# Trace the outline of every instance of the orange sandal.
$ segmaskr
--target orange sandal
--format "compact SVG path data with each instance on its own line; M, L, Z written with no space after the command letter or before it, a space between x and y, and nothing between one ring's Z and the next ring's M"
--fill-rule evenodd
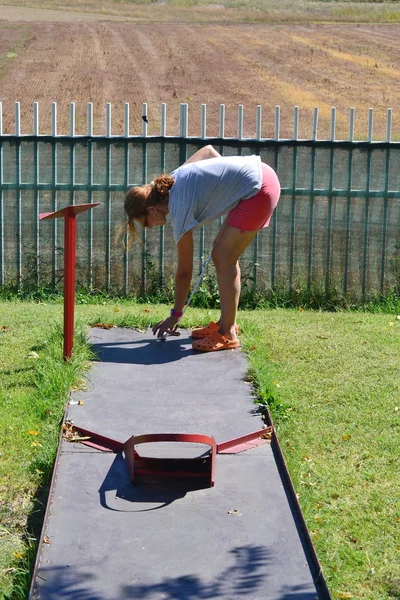
M223 350L233 349L237 348L241 345L238 340L232 340L224 336L217 331L214 330L207 338L201 339L192 342L192 348L197 351L204 352L213 352Z
M220 330L219 329L219 325L213 321L211 321L207 326L193 329L191 334L192 338L199 339L203 339L209 336L212 332ZM238 327L236 324L236 333L238 333Z

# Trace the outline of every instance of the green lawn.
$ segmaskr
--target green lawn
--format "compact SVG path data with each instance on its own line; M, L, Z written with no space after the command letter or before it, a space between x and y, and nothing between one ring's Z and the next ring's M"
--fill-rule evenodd
M241 311L239 320L244 350L248 352L250 363L249 378L253 379L260 400L268 399L293 481L333 598L353 598L369 600L387 600L400 597L400 477L399 472L400 390L400 320L397 315L354 312L332 313L277 309L273 310ZM0 579L0 598L26 599L30 570L34 560L35 540L39 534L51 469L57 446L59 428L69 387L79 385L90 356L82 334L77 335L75 357L70 365L62 361L61 335L62 305L48 303L0 302ZM82 325L97 322L145 327L166 315L168 307L105 300L105 304L77 306L77 318ZM217 315L214 311L190 309L183 325L192 326Z

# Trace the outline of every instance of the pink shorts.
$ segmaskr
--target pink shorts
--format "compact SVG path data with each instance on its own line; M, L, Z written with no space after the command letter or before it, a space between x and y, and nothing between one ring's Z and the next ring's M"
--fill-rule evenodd
M280 194L280 184L277 176L274 170L266 164L261 163L262 177L262 186L259 192L250 198L241 200L236 207L228 213L228 220L227 224L243 231L255 231L263 228L268 227L274 210L279 200Z

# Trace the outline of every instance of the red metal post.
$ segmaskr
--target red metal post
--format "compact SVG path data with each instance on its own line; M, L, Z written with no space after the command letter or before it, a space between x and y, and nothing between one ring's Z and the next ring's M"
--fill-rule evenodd
M64 360L71 358L73 345L74 323L74 304L75 282L76 242L76 215L91 209L101 203L93 203L89 204L71 205L52 213L43 213L39 215L39 220L48 220L64 217L64 333L63 354Z

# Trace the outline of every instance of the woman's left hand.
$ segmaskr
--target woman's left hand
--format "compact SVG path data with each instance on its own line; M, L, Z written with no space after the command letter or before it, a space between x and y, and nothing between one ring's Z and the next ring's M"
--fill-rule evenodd
M157 335L158 338L161 338L165 334L172 331L175 326L178 322L179 318L173 315L172 315L166 319L155 324L152 329L153 335Z

